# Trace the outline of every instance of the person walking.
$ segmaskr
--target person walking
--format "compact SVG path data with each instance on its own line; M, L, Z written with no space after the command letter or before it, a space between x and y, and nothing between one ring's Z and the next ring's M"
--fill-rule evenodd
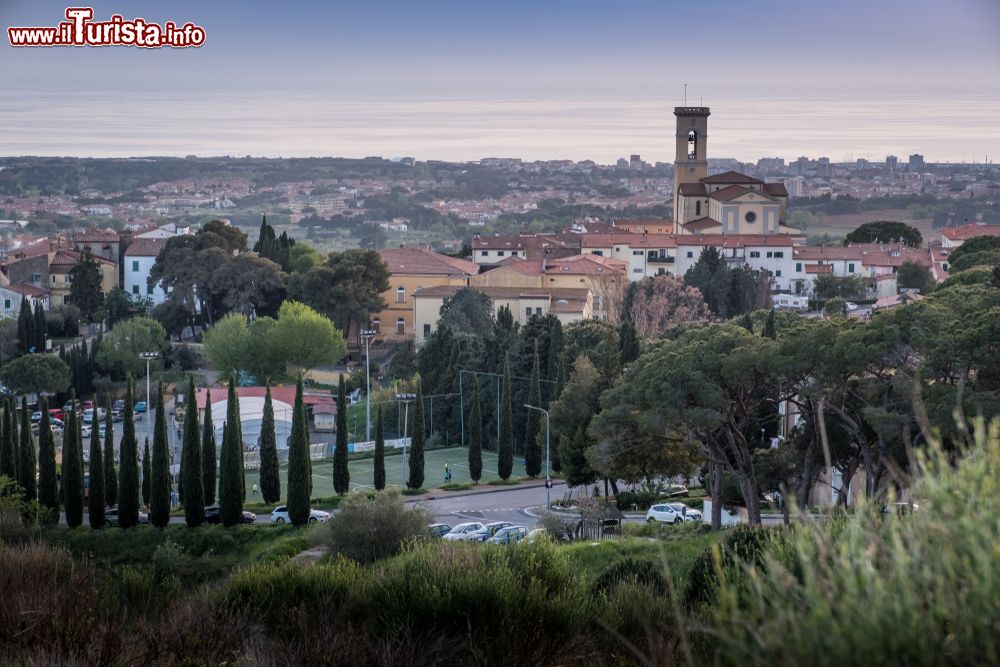
M252 487L252 494L255 498L258 494L258 487L257 483L254 483Z

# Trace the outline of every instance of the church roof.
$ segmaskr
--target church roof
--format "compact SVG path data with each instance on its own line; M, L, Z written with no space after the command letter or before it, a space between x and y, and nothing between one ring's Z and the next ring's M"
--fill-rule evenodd
M688 222L683 225L684 229L694 233L721 226L721 223L708 216L705 216Z
M702 182L696 183L682 183L679 187L680 194L687 196L707 195L706 185Z
M763 188L763 192L766 194L777 197L788 197L788 193L786 187L783 183L764 183Z
M711 193L708 196L713 199L720 201L729 201L745 194L750 193L758 194L765 199L772 199L765 193L758 190L754 190L738 185L731 185Z
M700 183L711 184L760 184L764 181L733 171L730 171L713 175L700 179Z

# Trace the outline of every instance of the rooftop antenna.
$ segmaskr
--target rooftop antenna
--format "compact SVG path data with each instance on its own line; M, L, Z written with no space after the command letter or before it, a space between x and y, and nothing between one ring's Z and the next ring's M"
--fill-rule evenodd
M688 84L684 83L684 106L687 106L687 85Z

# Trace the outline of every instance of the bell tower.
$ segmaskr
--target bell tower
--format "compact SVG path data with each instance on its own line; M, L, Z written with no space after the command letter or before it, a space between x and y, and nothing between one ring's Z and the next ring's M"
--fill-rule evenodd
M674 210L674 228L677 233L679 224L682 224L679 189L681 184L697 182L708 175L707 154L707 122L710 111L708 107L684 107L675 107L676 127L675 177L674 192L675 201Z

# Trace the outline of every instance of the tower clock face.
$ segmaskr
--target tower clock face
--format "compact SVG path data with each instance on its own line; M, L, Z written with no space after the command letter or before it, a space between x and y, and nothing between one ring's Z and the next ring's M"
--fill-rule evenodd
M690 175L694 175L696 170L695 169L694 167L689 167L689 171L688 169Z

